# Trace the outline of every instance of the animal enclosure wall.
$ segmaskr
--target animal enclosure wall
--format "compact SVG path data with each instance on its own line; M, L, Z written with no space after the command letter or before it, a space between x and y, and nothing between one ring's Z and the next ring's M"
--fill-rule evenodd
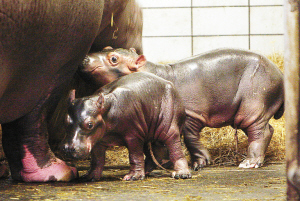
M144 53L150 61L154 62L179 60L194 55L213 49L227 47L231 47L252 50L267 55L275 53L283 53L284 45L283 32L283 0L150 0L138 0L139 3L143 10L144 25L143 34L143 41Z

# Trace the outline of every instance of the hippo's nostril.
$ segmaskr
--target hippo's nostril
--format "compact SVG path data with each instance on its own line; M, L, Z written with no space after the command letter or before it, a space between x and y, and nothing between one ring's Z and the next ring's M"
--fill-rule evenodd
M60 149L62 152L66 152L64 151L68 150L68 145L67 144L63 144L64 145L61 145Z
M77 160L82 159L86 159L89 155L89 154L88 150L84 147L76 146L67 144L62 146L61 145L60 156L66 160L68 159Z
M76 150L74 146L71 146L67 144L65 144L61 146L60 153L61 157L63 157L65 159L73 159L76 154Z
M90 63L90 59L89 56L86 56L82 62L78 67L80 69L84 69L86 65L88 65Z
M63 155L68 155L74 152L75 152L75 148L71 146L67 145L69 144L63 144L65 145L61 146L61 152L65 154Z

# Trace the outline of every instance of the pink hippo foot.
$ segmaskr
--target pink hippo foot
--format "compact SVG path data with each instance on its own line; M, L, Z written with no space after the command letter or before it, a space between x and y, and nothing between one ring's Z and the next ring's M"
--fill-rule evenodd
M74 167L67 166L64 161L60 160L61 159L56 158L56 161L52 162L50 166L43 168L38 168L37 166L33 165L34 167L30 169L26 168L26 169L21 170L21 176L23 181L28 182L40 182L59 181L68 182L78 177L77 169Z
M127 181L131 181L142 180L146 177L145 176L144 170L136 171L132 171L132 170L128 173L130 174L125 175L123 179L123 180Z
M52 158L48 165L44 167L39 167L36 160L32 154L28 151L27 147L25 147L25 156L22 160L23 168L21 171L21 177L24 182L39 182L60 181L67 182L72 180L78 176L77 168L68 166L65 162L57 158Z
M7 178L9 175L9 169L7 168L8 167L3 164L0 164L0 178Z

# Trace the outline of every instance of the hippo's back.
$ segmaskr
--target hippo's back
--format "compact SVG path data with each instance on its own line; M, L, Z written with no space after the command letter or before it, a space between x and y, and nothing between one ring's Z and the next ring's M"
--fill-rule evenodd
M50 95L52 89L69 80L76 70L77 66L84 57L97 34L100 25L103 8L103 0L91 1L83 1L81 0L69 1L42 0L38 1L29 0L27 1L1 1L0 6L1 11L0 20L0 66L0 123L4 123L12 121L26 114L30 111L38 104L43 104L43 99Z
M142 99L151 99L150 97L155 98L153 97L158 98L164 95L165 90L166 86L171 86L169 87L174 88L172 83L171 82L166 80L151 73L143 72L136 72L138 73L133 73L122 77L106 85L100 89L104 94L115 93L117 89L125 90L129 90L134 92L136 97L138 97Z
M231 122L242 101L246 99L250 101L254 97L267 105L267 107L271 107L272 103L277 102L277 99L282 99L283 83L283 75L279 68L264 56L249 51L233 49L220 49L199 55L193 57L179 62L173 65L176 77L173 82L184 102L186 109L190 110L198 114L201 114L207 118L206 124L212 127L219 127L225 122ZM276 97L276 100L272 101L268 99Z
M153 135L157 134L158 127L163 126L162 130L159 129L159 132L170 127L172 122L173 123L177 122L180 127L183 125L185 116L185 110L181 98L172 83L153 74L144 72L137 72L121 77L121 78L110 83L101 88L97 93L101 92L106 97L111 100L109 104L111 104L107 117L108 120L114 119L114 125L110 127L117 129L125 129L123 125L130 125L130 129L135 128L138 130L142 129L141 133L148 133L149 135Z
M232 76L241 76L248 67L252 65L264 63L269 68L277 74L282 74L278 68L269 60L264 56L250 51L237 49L217 49L205 53L193 56L175 63L171 64L176 73L180 74L180 71L185 71L186 75L193 74L196 76L200 73L207 78L209 76L207 80L212 80L214 77L216 81L223 77L228 78Z

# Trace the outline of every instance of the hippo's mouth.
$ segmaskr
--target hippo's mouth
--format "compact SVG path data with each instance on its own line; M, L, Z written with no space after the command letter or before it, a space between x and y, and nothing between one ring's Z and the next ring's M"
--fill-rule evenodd
M65 159L79 160L83 160L87 159L90 155L91 149L92 149L90 144L88 144L85 146L77 146L66 144L62 145L60 155L60 156Z
M82 69L80 70L84 73L91 73L95 71L97 69L103 67L101 66L97 66L91 69Z

